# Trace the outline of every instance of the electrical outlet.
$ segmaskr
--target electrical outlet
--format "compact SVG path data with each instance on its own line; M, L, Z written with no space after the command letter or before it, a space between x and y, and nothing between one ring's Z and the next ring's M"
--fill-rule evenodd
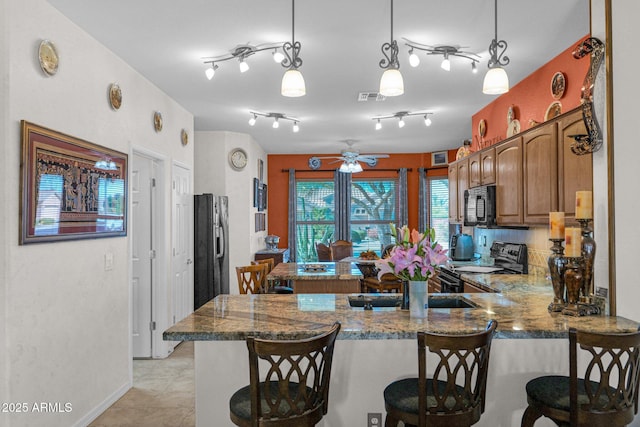
M382 414L380 413L368 413L367 416L367 427L381 427L382 425Z

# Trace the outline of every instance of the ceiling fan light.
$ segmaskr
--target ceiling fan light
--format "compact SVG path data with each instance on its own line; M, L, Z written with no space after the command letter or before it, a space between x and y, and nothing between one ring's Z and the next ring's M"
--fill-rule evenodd
M385 96L398 96L404 94L404 86L402 74L400 72L397 68L388 68L383 74L380 81L380 86L379 93Z
M346 173L351 173L350 168L349 170L349 165L347 162L343 162L338 170L339 172Z
M491 95L496 95L503 94L509 91L509 82L508 77L506 72L503 68L499 67L495 67L489 69L485 76L483 84L483 93Z
M294 68L291 68L285 72L282 81L281 88L281 92L282 96L291 97L300 97L305 95L306 91L305 82L301 72Z
M355 162L352 166L351 174L352 173L358 173L363 171L363 169L360 163L359 162Z

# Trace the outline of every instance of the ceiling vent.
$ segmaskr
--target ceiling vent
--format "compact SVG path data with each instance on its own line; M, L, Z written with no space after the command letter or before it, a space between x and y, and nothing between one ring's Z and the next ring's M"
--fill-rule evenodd
M387 98L386 97L377 92L362 92L358 94L358 102L377 101L383 101Z

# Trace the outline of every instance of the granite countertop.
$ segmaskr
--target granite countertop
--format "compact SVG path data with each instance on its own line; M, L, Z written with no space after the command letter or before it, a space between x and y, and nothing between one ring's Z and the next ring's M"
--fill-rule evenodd
M460 334L483 329L491 318L500 322L496 338L566 338L569 327L576 327L585 330L607 332L629 332L637 329L639 323L625 318L600 315L596 316L576 317L548 312L547 308L553 297L551 283L543 277L531 275L465 274L464 279L496 289L499 293L454 294L463 297L475 304L477 308L455 309L430 308L426 319L410 318L408 311L397 308L375 308L369 311L348 306L348 294L296 294L220 295L200 308L194 313L164 332L164 340L242 340L251 335L274 339L298 339L312 336L327 329L334 321L341 321L342 327L338 339L414 339L417 332L425 330L434 332ZM439 297L447 294L432 294Z
M272 280L276 279L285 280L353 280L362 279L363 275L354 263L348 262L316 262L312 263L280 263L268 274L267 279ZM309 271L304 268L309 266Z

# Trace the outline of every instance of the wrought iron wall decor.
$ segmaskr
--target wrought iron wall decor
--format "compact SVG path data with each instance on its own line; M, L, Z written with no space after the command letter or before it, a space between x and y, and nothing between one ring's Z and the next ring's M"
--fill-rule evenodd
M601 118L604 113L603 111L605 99L603 91L605 90L603 63L605 48L603 43L599 39L590 37L586 39L577 46L573 53L574 58L579 59L589 55L590 59L590 66L584 80L581 96L583 119L587 130L587 134L571 135L575 141L571 144L571 149L574 154L582 155L598 151L602 145L602 134L600 124Z

